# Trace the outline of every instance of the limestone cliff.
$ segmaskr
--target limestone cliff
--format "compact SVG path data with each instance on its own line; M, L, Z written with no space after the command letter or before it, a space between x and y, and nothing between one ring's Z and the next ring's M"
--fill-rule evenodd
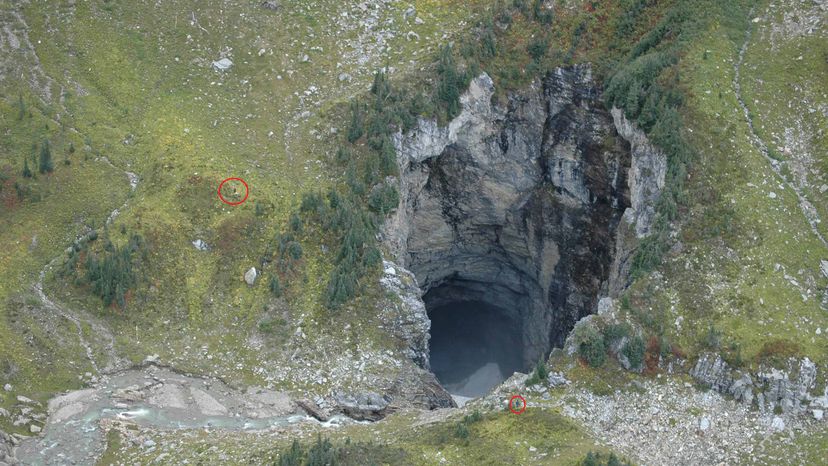
M430 308L449 302L483 300L505 310L523 337L522 358L528 366L555 346L559 346L578 319L595 311L599 296L624 285L627 268L614 262L617 256L629 257L638 239L648 234L654 213L653 206L664 183L665 160L623 116L611 114L604 106L588 65L559 68L521 92L509 96L505 105L493 105L494 84L485 73L473 80L461 99L462 112L444 128L430 120L420 120L415 130L395 137L400 173L400 205L384 227L384 241L397 265L414 273ZM635 235L622 241L615 238L623 217Z

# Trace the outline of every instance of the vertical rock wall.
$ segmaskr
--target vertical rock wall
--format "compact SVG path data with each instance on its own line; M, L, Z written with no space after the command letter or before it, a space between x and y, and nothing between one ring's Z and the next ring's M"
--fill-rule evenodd
M663 186L665 160L623 116L612 114L603 107L589 65L558 69L520 93L510 95L505 106L493 105L494 83L485 73L474 80L461 98L462 112L444 128L429 120L421 120L413 131L395 136L400 172L400 206L384 228L384 241L397 265L412 271L425 295L425 304L431 309L450 302L482 300L498 307L522 329L523 355L527 367L562 341L578 319L595 311L598 296L624 284L625 265L617 261L619 246L628 257L638 238L647 235L658 193ZM635 234L617 238L620 223Z

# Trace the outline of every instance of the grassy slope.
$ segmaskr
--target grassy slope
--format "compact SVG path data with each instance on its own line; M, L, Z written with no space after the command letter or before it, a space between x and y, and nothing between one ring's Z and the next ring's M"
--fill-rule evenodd
M576 464L589 451L606 451L576 424L554 409L528 408L524 414L516 415L505 412L488 413L479 421L466 423L469 436L465 438L458 436L457 429L463 418L463 413L443 414L430 420L423 419L416 413L401 413L393 415L377 424L353 426L323 432L336 444L341 445L348 439L355 445L372 445L376 453L370 458L380 464L429 465L438 464ZM288 447L294 437L310 444L316 437L316 429L309 428L298 435L282 436L239 433L208 435L198 432L188 433L187 448L167 450L166 461L176 463L186 460L195 462L213 459L216 451L209 448L215 446L226 455L224 461L233 464L261 463L277 461L279 453ZM125 462L150 462L158 456L159 451L149 452L130 445L118 451L113 446L110 459ZM358 462L349 464L368 464Z
M732 83L735 63L743 40L748 17L735 15L728 22L717 21L695 41L681 62L682 81L688 97L685 119L688 136L700 155L690 182L690 202L680 237L684 251L670 256L660 269L661 275L640 280L632 287L633 305L656 319L680 345L692 353L705 350L704 344L710 325L722 332L721 348L732 353L738 349L744 362L756 365L763 345L770 340L781 339L799 344L799 352L824 365L828 356L828 341L815 330L828 327L828 318L819 303L828 280L819 271L819 259L826 256L828 252L811 232L792 192L781 187L767 161L752 143L748 126L738 105ZM751 79L751 66L743 69L743 79ZM763 42L751 42L751 49L763 50ZM684 321L679 327L675 322L680 316ZM770 60L788 60L784 55Z
M296 287L286 293L288 304L272 301L266 286L272 271L267 268L256 287L246 287L241 278L245 270L258 262L274 232L281 230L302 189L323 188L332 181L322 165L332 150L331 126L321 116L369 85L374 69L387 64L403 71L421 66L415 58L430 56L439 42L464 26L468 13L464 2L414 1L424 25L402 24L402 12L409 4L393 2L377 14L373 32L359 22L372 23L373 10L363 12L355 5L325 0L286 2L276 14L248 1L207 4L195 1L157 2L77 2L75 7L36 0L20 7L44 74L54 79L53 96L64 86L64 101L41 104L33 91L12 80L5 81L0 106L4 135L0 163L18 172L34 141L50 137L57 167L53 175L39 177L31 186L43 199L0 211L4 249L0 254L0 300L5 318L0 319L0 351L4 365L15 369L8 381L28 396L44 400L52 393L77 386L76 374L89 370L69 323L56 324L64 338L62 345L50 344L49 338L28 338L19 330L31 324L33 334L46 332L31 323L10 327L13 316L33 314L24 297L43 266L62 251L84 226L99 228L110 211L123 203L130 191L121 167L139 174L141 183L109 233L114 243L123 243L131 232L143 234L152 249L139 286L124 312L103 309L98 299L61 278L47 275L46 291L73 309L88 312L109 323L117 337L119 353L135 361L154 353L182 367L233 377L240 381L262 383L264 375L253 373L287 337L284 330L265 337L264 348L249 345L248 338L268 307L283 320L310 320L304 331L313 337L313 326L326 327L319 299L331 260L318 246L322 239L311 230L302 239L305 252ZM230 176L244 177L252 189L247 203L234 208L221 204L214 193L219 181ZM210 62L226 54L235 64L226 74L211 70ZM22 95L32 116L18 122L17 95ZM214 249L207 253L197 252L189 242L203 237ZM377 47L376 30L394 31L385 48ZM67 167L61 163L70 141L77 149ZM78 361L55 369L47 361ZM417 31L421 40L406 40L407 30ZM3 2L3 14L11 13L14 3ZM95 159L105 155L119 170ZM39 247L27 250L36 233ZM255 203L262 205L263 215L255 215ZM353 80L339 80L340 73L348 73Z

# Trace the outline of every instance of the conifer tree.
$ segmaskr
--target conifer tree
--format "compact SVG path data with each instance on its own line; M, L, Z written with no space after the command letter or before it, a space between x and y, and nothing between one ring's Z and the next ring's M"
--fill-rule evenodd
M39 163L39 172L42 174L53 171L54 167L50 148L48 140L44 140L44 141L41 147Z
M22 173L23 178L30 178L34 175L33 174L28 164L28 159L24 159L24 165Z

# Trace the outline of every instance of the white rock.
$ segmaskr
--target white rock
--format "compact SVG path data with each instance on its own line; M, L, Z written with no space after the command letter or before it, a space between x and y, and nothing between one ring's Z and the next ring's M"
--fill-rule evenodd
M209 247L206 242L200 239L195 239L197 240L192 241L193 246L198 250L201 251L206 251L210 248Z
M16 398L18 402L30 404L30 403L34 403L34 401L24 396L20 395L19 394Z
M770 193L769 191L768 197L772 199L775 199L777 196L775 192L771 191Z
M828 260L821 260L820 263L820 267L823 274L827 279L828 277Z
M11 384L6 383L3 388L6 392L12 391L13 388Z
M212 62L212 65L215 70L220 71L225 71L229 69L233 64L233 63L230 59L226 58L225 58L220 59L220 60Z
M705 431L709 429L710 425L710 421L707 417L703 417L700 419L699 428L701 431Z
M247 284L251 286L254 284L258 275L257 271L255 267L251 267L244 275L244 279Z
M813 415L816 421L817 420L822 420L824 416L824 411L821 409L814 409L813 411Z
M36 425L32 424L29 429L31 433L36 433L34 434L41 432L41 427L40 427Z
M771 426L772 429L776 431L781 431L785 429L785 424L782 418L778 416L775 416L772 421Z

